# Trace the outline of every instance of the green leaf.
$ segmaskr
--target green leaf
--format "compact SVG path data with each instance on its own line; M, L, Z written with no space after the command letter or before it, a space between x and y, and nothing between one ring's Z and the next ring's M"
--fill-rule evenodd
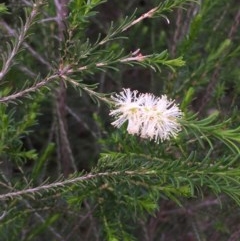
M42 171L49 157L53 152L55 149L55 144L53 143L49 143L46 148L45 148L43 152L35 162L35 164L32 171L32 178L34 179L38 178L38 177Z
M8 10L4 3L0 3L0 14L4 13L8 13Z

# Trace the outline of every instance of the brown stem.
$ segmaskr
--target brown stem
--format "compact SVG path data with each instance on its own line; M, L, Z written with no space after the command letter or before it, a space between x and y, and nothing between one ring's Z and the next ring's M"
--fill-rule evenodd
M67 114L66 107L66 97L67 99L66 87L63 79L61 79L59 87L56 92L56 111L58 123L58 132L59 141L58 139L59 146L58 151L59 149L58 157L59 155L62 171L64 176L66 177L73 172L77 170L74 164L73 155L71 149L70 143L68 137L68 133L66 115ZM64 41L65 23L68 12L67 5L69 0L54 0L55 5L56 9L56 17L58 25L58 30L59 42L60 46L63 41Z

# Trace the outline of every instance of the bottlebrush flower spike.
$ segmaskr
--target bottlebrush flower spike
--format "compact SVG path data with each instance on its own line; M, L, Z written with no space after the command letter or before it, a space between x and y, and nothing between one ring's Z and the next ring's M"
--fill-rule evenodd
M161 97L157 97L150 93L142 94L135 90L133 92L129 89L123 89L123 91L111 97L115 104L115 109L110 111L110 116L113 116L116 120L111 124L119 129L127 120L128 124L127 129L128 133L134 135L138 135L142 138L152 139L156 142L167 140L171 137L175 137L181 129L181 124L177 121L184 115L179 108L174 102L173 100L169 100L166 95L162 95Z

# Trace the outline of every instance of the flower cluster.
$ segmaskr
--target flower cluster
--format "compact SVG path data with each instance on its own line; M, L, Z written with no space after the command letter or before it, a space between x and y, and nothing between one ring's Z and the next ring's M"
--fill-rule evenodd
M115 109L110 111L110 115L115 117L116 120L111 124L119 129L127 120L128 124L127 129L128 133L134 135L134 134L138 135L142 138L154 139L155 142L166 140L177 135L181 128L180 124L178 123L178 119L182 117L183 114L175 103L171 100L167 99L166 95L162 95L161 97L157 97L152 94L147 93L145 94L138 93L138 91L132 91L129 89L123 89L123 91L111 97L115 104Z

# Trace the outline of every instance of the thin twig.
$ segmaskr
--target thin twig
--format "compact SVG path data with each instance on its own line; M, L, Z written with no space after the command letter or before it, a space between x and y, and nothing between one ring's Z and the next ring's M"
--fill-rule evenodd
M0 98L0 103L5 103L13 101L26 95L32 92L34 92L47 85L54 80L61 78L63 78L68 81L75 85L80 86L82 86L80 84L75 81L68 78L67 76L68 76L74 73L81 72L88 69L90 67L86 65L87 66L83 66L76 69L69 68L68 66L64 68L61 72L57 73L55 73L51 76L47 77L33 86L11 95ZM150 57L150 54L145 56L128 57L119 60L120 63L124 63L134 61L141 61L145 59L146 58ZM109 103L109 100L105 98L100 97L95 92L91 90L86 87L82 88L89 93L92 94L105 102ZM108 63L101 62L96 64L96 67L103 67L108 65L110 63Z
M14 192L10 192L5 194L1 194L0 196L0 200L8 199L9 198L13 198L24 195L29 194L38 193L44 191L49 191L55 188L62 187L80 182L82 182L93 179L102 177L113 176L119 176L126 175L131 176L144 174L145 175L150 175L157 174L153 171L124 171L126 172L120 171L116 171L112 172L107 172L92 174L91 173L84 176L82 176L53 183L40 186L33 188L31 188Z
M39 0L34 4L31 12L25 23L22 27L19 35L15 37L15 41L13 45L13 47L10 53L8 53L8 56L5 62L4 60L3 63L2 69L0 72L0 82L9 70L11 66L13 59L19 51L21 46L23 42L26 37L28 31L37 15L38 15L38 9L41 4L42 4L42 0Z
M27 42L23 42L22 44L24 47L26 49L31 53L33 57L43 64L49 68L47 69L51 69L51 66L49 62L42 56L31 47ZM0 21L0 25L3 26L10 36L14 36L17 40L18 36L15 30L10 27L5 21Z
M118 62L120 63L124 63L134 61L140 62L147 58L151 57L153 55L139 55L132 57L128 57L120 59L119 60ZM78 68L70 68L64 72L65 75L69 75L74 73L81 72L88 69L90 67L87 65L83 66L82 66ZM100 62L95 64L96 67L102 67L107 66L110 64L106 62Z
M42 87L47 85L50 82L57 79L59 76L59 74L54 74L46 78L40 82L39 82L31 87L28 88L14 94L0 98L0 103L4 103L13 101L28 94L32 92L36 92L38 90Z
M71 116L73 116L73 118L83 126L86 130L90 132L92 136L96 139L98 138L96 134L95 135L95 131L94 133L91 128L87 123L82 120L80 116L76 113L68 106L66 106L66 109Z
M61 155L62 153L61 157L63 162L65 161L65 165L62 164L63 172L66 177L73 171L76 172L77 170L77 169L71 147L67 132L66 125L63 117L60 112L61 110L61 102L59 103L58 99L56 102L56 109L58 120L59 129L60 135L60 148L62 148ZM60 96L59 94L58 97Z
M138 23L147 18L149 18L153 17L153 16L157 11L159 8L160 7L156 7L147 12L143 14L138 18L130 23L129 25L124 28L123 28L122 32L126 31L128 29L134 25Z

